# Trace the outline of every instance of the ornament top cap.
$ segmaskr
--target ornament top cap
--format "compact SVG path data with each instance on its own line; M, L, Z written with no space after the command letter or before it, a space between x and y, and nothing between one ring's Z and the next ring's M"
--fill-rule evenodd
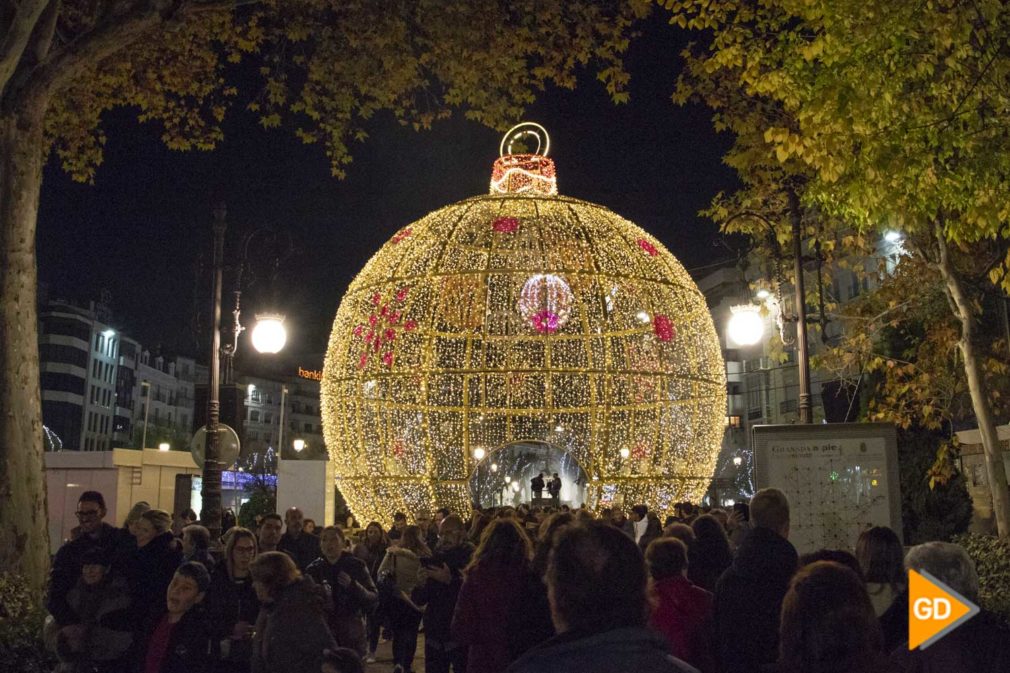
M504 135L500 145L500 157L494 162L490 190L490 194L519 194L558 195L554 162L547 157L550 145L549 136L543 126L533 122L523 122L513 127ZM532 153L513 154L513 144L530 136L536 138L537 143L536 150Z

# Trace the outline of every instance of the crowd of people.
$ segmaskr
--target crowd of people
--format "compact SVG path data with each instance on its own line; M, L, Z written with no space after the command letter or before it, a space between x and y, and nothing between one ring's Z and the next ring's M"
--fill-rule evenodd
M172 515L138 502L120 528L105 522L106 504L100 492L84 492L78 504L79 527L54 557L47 603L46 641L66 673L357 673L374 660L380 637L391 639L394 672L411 673L422 629L427 673L546 673L552 671L662 673L765 673L1002 672L1010 670L1010 628L986 610L927 649L908 651L907 569L925 570L971 600L978 600L979 579L969 555L958 545L933 541L905 551L896 533L880 526L863 531L852 551L827 549L801 556L789 541L790 505L782 492L767 488L731 511L685 507L663 522L643 504L624 510L525 506L457 513L444 509L415 513L413 525L404 513L395 513L389 531L375 520L358 532L307 522L298 508L262 516L255 531L231 524L218 542L192 517L174 528Z

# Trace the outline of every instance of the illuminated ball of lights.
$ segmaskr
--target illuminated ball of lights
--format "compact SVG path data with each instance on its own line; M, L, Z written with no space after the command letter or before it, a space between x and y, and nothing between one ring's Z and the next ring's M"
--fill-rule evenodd
M521 316L539 332L553 333L566 324L570 315L574 297L567 283L560 276L553 274L535 274L525 282L520 293L518 308Z
M760 314L759 307L752 305L731 306L731 316L727 328L730 341L739 346L750 346L760 342L764 332L764 321Z
M662 513L684 500L699 502L709 486L724 430L726 387L721 348L704 298L681 264L653 236L604 207L558 195L554 163L543 154L503 154L493 167L491 193L442 208L399 230L366 264L349 287L337 311L327 351L321 391L325 441L332 458L338 487L359 519L388 521L394 511L416 512L442 506L464 513L470 506L470 480L480 460L495 461L495 451L518 442L546 442L569 454L586 473L586 500L593 506L644 503Z

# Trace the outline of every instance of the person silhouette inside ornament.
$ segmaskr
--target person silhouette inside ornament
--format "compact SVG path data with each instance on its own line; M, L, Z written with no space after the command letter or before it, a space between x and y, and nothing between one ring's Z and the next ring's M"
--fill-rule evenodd
M560 494L562 483L558 473L553 473L553 477L547 485L551 498L555 507L559 506L560 502Z
M543 491L545 487L545 484L543 472L541 472L531 480L531 491L535 500L541 499L543 496Z

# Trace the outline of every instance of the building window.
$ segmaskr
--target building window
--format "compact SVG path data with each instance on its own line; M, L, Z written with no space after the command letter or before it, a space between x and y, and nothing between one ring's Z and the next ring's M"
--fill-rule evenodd
M780 401L780 413L789 413L797 411L798 407L798 400L794 399L787 400Z
M726 415L726 427L733 428L741 428L741 415Z
M271 424L273 419L272 414L272 413L267 412L269 413L264 413L263 420L263 422L267 424Z
M39 345L40 359L43 362L47 362L68 364L87 369L88 355L87 351L76 347L58 344L43 343Z
M313 432L313 427L311 423L305 423L304 426L304 432L311 433Z
M260 418L260 414L258 410L249 410L249 420L253 422L259 422Z
M41 390L52 391L66 392L78 395L83 398L86 393L86 388L85 379L79 376L70 374L51 372L42 372L40 378Z

